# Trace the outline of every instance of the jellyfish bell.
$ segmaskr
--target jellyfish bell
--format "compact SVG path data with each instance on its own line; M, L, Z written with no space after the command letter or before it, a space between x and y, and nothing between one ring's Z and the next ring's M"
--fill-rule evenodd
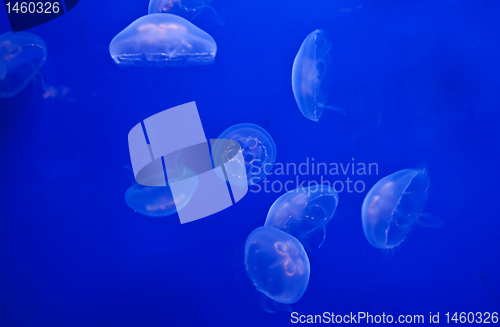
M173 197L168 187L164 187L144 186L139 184L135 184L128 188L125 194L125 200L128 206L135 211L147 216L154 217L162 217L171 215L176 213L177 211Z
M128 188L125 193L125 200L128 206L135 211L147 216L154 217L163 217L171 215L183 209L190 200L197 188L198 184L198 178L192 171L184 167L171 169L167 169L167 174L170 172L178 180L187 180L184 184L184 191L180 192L176 192L175 198L168 186L147 186L139 184L134 180L133 185ZM155 176L153 175L148 177L154 181L160 179L165 176ZM126 168L131 171L131 168Z
M304 245L320 244L317 247L321 247L326 237L326 225L332 218L336 210L339 200L338 193L332 188L327 185L316 185L306 188L298 188L285 193L276 200L271 207L268 213L264 226L268 226L278 228L290 234L296 238Z
M331 109L345 116L346 116L345 110L337 107L325 105L330 92L330 87L332 75L332 64L329 52L332 46L325 30L315 30L306 37L299 50L294 61L292 71L292 87L295 98L301 113L307 118L313 121L318 121L322 114L324 109Z
M385 249L393 249L400 245L406 238L409 232L413 229L415 225L434 228L443 226L443 222L437 217L428 213L422 213L426 201L428 197L429 183L429 179L426 168L420 168L418 169L405 169L392 174L383 178L372 187L365 197L362 207L362 223L365 236L370 244L376 248Z
M0 97L6 98L14 96L24 89L39 73L46 59L46 46L43 40L39 37L31 33L25 32L8 32L0 35Z
M285 304L292 304L300 300L307 288L310 274L310 266L308 257L303 247L299 241L291 235L273 227L262 226L256 229L248 236L245 246L245 265L247 273L257 290L261 292L272 300Z
M240 183L250 186L256 184L266 176L272 169L275 163L276 157L276 146L273 139L267 131L257 125L249 123L243 123L234 125L225 130L218 138L218 140L233 140L238 142L242 150L243 158L243 162L235 160L230 161L231 167L227 171L228 174L232 175L234 180L241 179ZM229 145L225 142L216 141L212 148L214 160L221 160L226 161L225 158L233 156L235 150L234 146Z
M189 20L191 21L195 19L204 9L208 9L212 11L216 21L220 25L224 25L214 8L209 5L210 0L150 0L148 10L148 14L161 13L165 13L174 14Z
M183 18L172 14L151 14L139 18L114 37L110 44L109 50L112 58L118 65L153 66L163 67L172 66L197 65L208 65L213 63L216 55L217 47L215 41L210 35Z

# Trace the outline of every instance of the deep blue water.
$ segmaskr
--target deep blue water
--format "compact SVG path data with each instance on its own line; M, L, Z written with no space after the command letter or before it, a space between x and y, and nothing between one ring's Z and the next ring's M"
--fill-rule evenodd
M202 13L193 23L212 35L219 47L214 65L155 69L116 66L107 49L112 38L134 20L147 13L148 1L81 1L73 10L53 21L29 30L46 41L48 56L41 73L46 86L58 89L58 97L44 99L40 82L9 99L0 99L0 138L2 182L0 192L0 326L264 326L291 325L289 312L267 313L259 306L257 294L249 291L243 263L243 246L250 231L263 224L270 206L282 193L249 192L237 205L199 221L181 225L176 216L153 218L132 212L123 198L132 178L123 167L130 164L126 134L136 123L158 112L191 101L196 101L207 138L215 138L232 124L247 122L257 124L270 132L277 146L277 162L298 164L313 159L319 163L378 163L378 175L351 176L368 187L363 193L340 192L340 202L333 220L327 226L327 239L321 248L309 253L311 275L307 292L291 309L301 314L368 312L372 314L425 314L440 312L442 322L446 312L500 312L499 198L500 46L500 2L491 0L459 1L295 1L260 2L215 0L211 3L226 25L218 26L209 11ZM432 191L426 209L445 221L442 229L416 228L394 254L387 254L370 246L363 235L360 211L366 191L381 178L401 169L428 166ZM330 102L346 110L348 117L326 111L319 122L308 121L299 111L291 89L291 66L303 39L318 27L330 31L334 72ZM0 8L0 35L10 30L5 11ZM291 177L271 175L268 181L285 181ZM68 94L59 96L65 87Z

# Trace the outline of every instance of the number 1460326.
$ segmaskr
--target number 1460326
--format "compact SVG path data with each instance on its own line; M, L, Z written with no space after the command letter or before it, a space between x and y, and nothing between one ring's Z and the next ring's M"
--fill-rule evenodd
M499 322L498 312L467 312L448 312L445 314L447 322L448 323L452 322L457 323L493 323L495 324Z
M42 14L40 13L49 14L57 14L60 10L60 6L59 2L10 2L6 3L7 13L9 14L13 13L17 14L20 13L24 14L29 13L35 13Z

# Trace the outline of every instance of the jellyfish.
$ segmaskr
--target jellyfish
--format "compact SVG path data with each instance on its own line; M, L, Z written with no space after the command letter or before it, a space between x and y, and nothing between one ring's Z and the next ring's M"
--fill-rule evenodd
M323 244L326 236L326 224L332 219L339 201L339 197L336 191L327 185L317 185L306 188L301 187L290 191L279 197L272 205L268 213L264 226L279 228L295 237L304 245L309 245L314 238L315 231L321 231L319 247Z
M346 116L346 113L343 109L325 104L330 92L329 89L332 76L332 65L329 53L332 45L329 41L325 30L316 30L307 36L300 48L294 61L292 72L292 87L295 98L301 113L307 118L313 121L318 121L326 107Z
M191 65L208 65L213 63L216 55L217 47L215 41L211 36L182 17L171 14L150 14L136 20L112 39L109 49L110 55L118 65L153 66L161 67Z
M289 304L295 303L303 296L308 284L310 273L310 266L308 257L302 245L295 237L276 228L264 226L256 228L248 237L245 246L245 265L247 273L257 290L261 292L271 299L280 303Z
M173 214L185 207L190 200L197 188L198 184L198 179L194 173L186 168L183 171L178 178L183 179L187 177L196 177L194 178L187 178L187 183L185 183L185 190L178 195L177 198L174 198L169 187L167 186L146 186L139 184L134 180L133 185L128 188L125 193L125 200L128 206L135 211L147 216L154 217L165 217ZM179 175L178 171L174 173L170 172L172 175ZM157 176L150 176L151 179L156 180ZM131 171L131 168L127 167L126 168ZM167 175L169 172L167 169Z
M0 97L6 98L14 96L24 89L30 82L34 80L45 62L46 56L46 46L43 40L39 37L31 33L23 32L8 32L0 36Z
M219 140L228 139L237 141L240 145L243 152L244 162L246 174L239 174L240 169L236 167L231 170L227 170L227 173L233 175L232 181L241 178L245 178L241 182L250 186L256 184L266 176L272 169L275 163L276 157L276 146L271 136L262 128L257 125L249 123L243 123L234 125L225 130L218 138ZM234 148L225 146L228 142L215 142L212 151L213 158L218 161L217 157L227 158L233 157ZM222 158L222 162L228 161Z
M210 0L150 0L148 10L148 14L161 13L168 13L177 15L182 17L191 21L193 20L206 8L210 9L213 12L216 22L221 25L225 24L221 21L214 8L209 5Z
M440 219L429 213L422 213L425 203L428 197L429 181L426 168L420 168L418 169L405 169L397 172L385 177L375 184L367 194L362 205L362 221L364 233L369 243L377 248L384 249L391 249L395 248L405 240L408 234L413 228L415 224L420 226L436 228L441 227L443 223Z

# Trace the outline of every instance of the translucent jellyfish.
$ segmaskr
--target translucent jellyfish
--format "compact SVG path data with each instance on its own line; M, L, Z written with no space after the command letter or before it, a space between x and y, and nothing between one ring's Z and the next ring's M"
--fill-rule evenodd
M198 178L190 178L185 190L175 200L172 194L169 187L161 186L146 186L139 184L134 181L134 184L128 188L125 194L125 200L128 206L135 211L147 216L154 217L162 217L171 215L182 209L189 202L195 191L198 185ZM184 175L189 176L197 176L186 170ZM156 179L152 175L151 178ZM176 202L179 205L176 207Z
M212 64L215 58L217 49L216 43L211 36L182 17L171 14L151 14L139 18L114 37L110 44L109 50L112 57L117 64L124 65L147 66L156 66L160 67L190 65L205 65Z
M247 183L247 185L252 185L257 183L265 177L272 169L275 163L276 157L276 146L271 136L262 128L257 125L249 123L243 123L234 125L224 131L217 139L229 139L237 141L241 146L245 162L246 178L242 183ZM232 154L234 150L232 147L226 147L227 142L215 142L212 151L215 160L216 157L228 158L233 156ZM238 177L238 168L233 171L226 172L234 177ZM228 161L223 159L222 162Z
M332 46L327 37L326 31L322 30L315 30L305 38L294 61L292 72L292 88L297 103L300 110L305 117L313 121L318 121L322 114L325 108L334 110L346 116L345 110L325 104L330 92L329 88L332 76L332 63L329 53Z
M46 57L46 47L44 41L36 35L25 32L18 32L16 33L8 32L0 36L0 96L5 98L14 96L26 87L35 77L39 72L45 61Z
M203 10L207 8L212 11L216 20L218 24L223 25L225 24L221 21L214 8L209 5L210 0L150 0L149 5L148 14L159 13L168 13L177 15L182 17L191 21L195 19Z
M415 224L425 227L430 227L434 228L443 226L442 220L428 213L421 213L428 196L429 181L426 168L421 169L405 169L397 172L385 177L375 184L365 197L362 207L362 220L364 233L369 243L377 248L384 249L391 249L396 247L404 241L407 235L412 229Z
M288 192L279 197L271 207L267 216L264 226L276 227L292 235L305 245L309 245L319 239L315 237L316 231L320 231L318 248L322 245L326 236L326 224L332 219L339 201L339 197L336 191L332 188L326 185L317 185L306 188L299 188Z
M299 241L291 235L276 228L263 226L256 229L248 236L245 246L245 266L249 277L255 285L256 289L264 294L273 300L281 303L290 304L297 302L303 295L307 287L310 273L310 266L308 257L303 247Z

